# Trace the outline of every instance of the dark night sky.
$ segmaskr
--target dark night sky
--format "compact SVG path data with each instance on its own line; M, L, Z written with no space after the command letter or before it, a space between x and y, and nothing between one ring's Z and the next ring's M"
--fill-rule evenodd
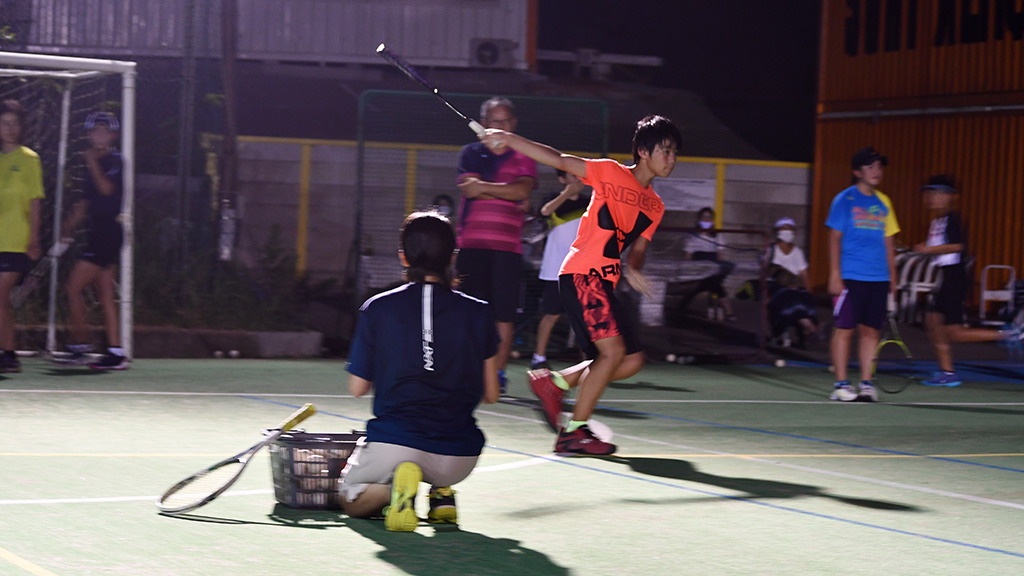
M594 48L604 53L661 56L666 62L662 69L639 69L644 81L655 86L686 89L699 94L724 124L761 151L783 160L808 161L812 158L820 0L636 0L629 2L602 0L547 0L539 2L539 48L551 50Z

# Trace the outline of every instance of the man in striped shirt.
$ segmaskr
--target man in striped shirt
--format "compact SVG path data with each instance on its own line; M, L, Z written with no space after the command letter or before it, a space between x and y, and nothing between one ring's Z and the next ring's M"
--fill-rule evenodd
M459 157L457 184L462 194L457 227L459 253L456 265L461 291L490 303L501 340L497 360L503 393L506 386L504 371L513 340L513 323L518 306L522 267L521 231L528 199L537 182L536 162L522 154L507 147L492 150L479 141L463 147ZM518 124L513 103L505 98L495 97L482 103L480 117L484 127L514 132Z

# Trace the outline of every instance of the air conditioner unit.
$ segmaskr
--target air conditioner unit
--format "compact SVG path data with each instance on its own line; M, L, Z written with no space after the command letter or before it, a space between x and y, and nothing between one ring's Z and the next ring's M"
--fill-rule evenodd
M470 67L485 68L513 68L515 64L514 50L519 46L516 42L507 39L473 38L470 44Z

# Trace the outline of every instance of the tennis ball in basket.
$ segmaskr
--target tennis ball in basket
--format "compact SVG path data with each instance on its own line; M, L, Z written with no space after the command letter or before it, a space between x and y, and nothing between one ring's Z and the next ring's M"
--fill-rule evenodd
M213 357L219 359L224 358L224 354L221 350L217 350L213 352Z
M230 350L228 355L232 358L237 358L241 355L240 354L238 350Z
M672 363L675 362L677 358L676 354L668 353L665 358L666 362Z
M781 368L786 366L786 364L785 360L781 359L777 359L774 363L776 367Z

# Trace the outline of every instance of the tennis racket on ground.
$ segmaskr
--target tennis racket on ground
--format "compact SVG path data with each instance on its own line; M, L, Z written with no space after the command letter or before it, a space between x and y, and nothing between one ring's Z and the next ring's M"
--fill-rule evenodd
M886 393L893 394L900 393L917 380L912 367L913 357L910 351L901 338L896 319L896 308L894 299L890 294L888 309L888 315L889 333L885 339L879 342L874 355L872 370L876 387Z
M71 239L62 239L51 247L49 251L37 262L25 278L22 283L13 290L11 294L10 301L13 308L19 308L31 293L36 289L43 278L49 271L53 260L58 259L64 254L73 242Z
M168 514L177 514L191 511L212 501L234 484L243 472L253 456L263 448L277 439L285 432L316 413L313 404L307 403L291 415L261 441L255 444L247 450L217 463L194 474L172 486L157 500L156 505L161 512Z
M409 78L419 83L434 95L452 111L465 121L472 130L479 135L482 135L485 131L484 127L475 120L468 117L452 105L447 99L442 96L437 88L429 83L419 72L398 55L394 53L386 47L383 42L377 47L376 51L381 57L400 70Z

